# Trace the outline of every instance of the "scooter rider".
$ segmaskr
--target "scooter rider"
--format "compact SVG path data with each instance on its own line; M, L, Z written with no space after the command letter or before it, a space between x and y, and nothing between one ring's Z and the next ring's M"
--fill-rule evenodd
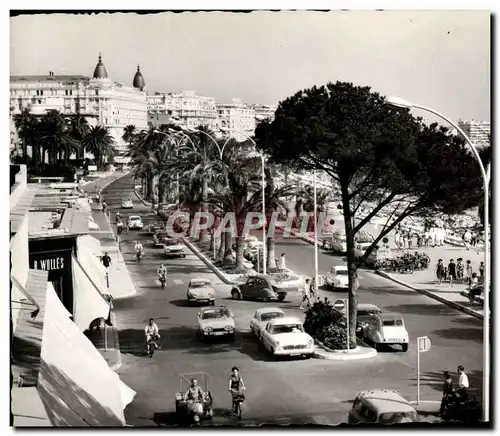
M239 396L241 400L245 398L243 392L246 388L244 384L243 380L239 373L239 369L236 367L231 368L231 374L229 378L229 391L232 395L232 402L233 412L236 411L235 399Z
M155 323L153 318L150 318L147 325L145 327L145 332L146 342L147 344L151 341L155 347L156 348L158 348L156 341L160 338L159 331L157 324Z
M166 282L167 278L167 271L166 267L162 264L161 264L157 271L158 277L159 275L159 280L162 284Z
M137 240L135 246L136 257L142 257L143 251L143 246L139 240Z
M203 413L203 409L204 393L198 383L197 379L193 378L190 385L184 394L184 400L188 402L188 410L194 413L194 419L197 423L199 420L199 416Z

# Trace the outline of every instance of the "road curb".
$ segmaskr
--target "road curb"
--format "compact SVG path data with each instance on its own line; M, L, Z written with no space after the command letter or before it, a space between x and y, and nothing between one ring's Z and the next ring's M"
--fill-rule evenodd
M184 237L179 237L183 242L196 256L206 264L209 269L211 269L224 284L233 285L238 284L229 280L225 276L220 270L220 269L215 266L212 261L205 256L202 252L189 241Z
M451 307L468 314L476 318L480 319L484 319L484 315L474 310L455 302L446 299L429 291L423 289L419 289L393 277L389 274L383 271L378 270L374 272L380 276L399 284L431 298Z
M347 360L360 360L372 358L377 357L378 353L374 348L362 346L361 348L366 349L366 352L361 353L357 354L350 354L346 353L346 350L331 350L319 341L315 339L315 343L320 345L321 349L315 344L315 350L312 356L317 359L346 361Z

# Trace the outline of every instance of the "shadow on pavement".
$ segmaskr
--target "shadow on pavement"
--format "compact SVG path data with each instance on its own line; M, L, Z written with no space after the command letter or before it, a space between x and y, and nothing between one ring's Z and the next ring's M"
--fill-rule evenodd
M456 339L468 341L470 340L479 343L483 343L483 334L482 329L478 328L468 328L465 327L461 328L453 328L441 330L433 330L430 335L437 335L443 338L448 339Z
M476 326L480 328L482 328L483 324L483 321L477 318L470 316L465 316L460 318L452 319L453 324L454 323L458 323L471 326Z
M403 296L405 295L412 296L419 295L415 291L410 289L398 288L391 286L371 286L367 287L360 284L360 291L367 290L374 294L387 295L393 295Z
M444 378L443 374L446 369L452 374L453 386L456 388L458 384L458 377L456 371L456 367L461 363L450 362L449 368L443 368L443 371L439 372L421 372L420 379L421 386L428 386L437 391L442 392ZM477 401L481 401L482 387L482 378L483 376L482 371L477 371L467 372L467 368L465 368L467 376L468 375L470 387L468 391L470 398L477 397ZM411 379L412 386L417 387L417 382L415 377Z
M457 314L456 309L440 304L431 305L427 304L401 304L403 305L388 306L384 308L384 311L405 314L431 315L446 316L452 316Z
M178 307L194 307L192 308L199 307L203 307L207 305L198 304L200 305L190 304L188 303L187 299L180 299L178 300L171 300L170 303L171 304Z

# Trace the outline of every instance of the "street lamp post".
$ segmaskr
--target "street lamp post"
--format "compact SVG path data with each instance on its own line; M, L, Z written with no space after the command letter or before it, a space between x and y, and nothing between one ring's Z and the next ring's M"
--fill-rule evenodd
M263 226L262 240L263 246L263 275L267 274L267 259L266 228L265 189L265 159L263 153L260 153L261 161L261 177L262 199L262 204ZM257 150L257 146L254 140L250 136L243 132L233 130L234 132L244 136L251 141L253 145L255 150ZM228 131L228 129L224 128L220 128L221 131ZM225 142L224 147L230 139L229 137Z
M315 290L317 294L318 284L318 241L317 222L318 224L317 215L317 179L316 170L314 170L313 175L313 184L314 182L313 190L313 194L314 222L314 250L315 284Z
M483 359L484 363L483 378L483 422L489 422L489 409L490 395L489 391L490 369L490 343L489 318L490 314L489 301L490 283L489 244L489 168L487 174L478 151L470 139L458 125L442 114L433 109L412 103L398 97L389 97L387 101L394 106L406 108L414 108L429 112L437 116L447 122L457 130L463 137L466 141L479 164L484 186L484 246L485 254L484 263L485 267L484 282L484 296L483 335Z

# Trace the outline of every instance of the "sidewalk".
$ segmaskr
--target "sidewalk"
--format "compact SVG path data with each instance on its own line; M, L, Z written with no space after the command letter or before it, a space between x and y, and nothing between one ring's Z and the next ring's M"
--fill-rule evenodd
M482 245L469 250L457 244L446 244L441 247L431 247L428 249L420 248L410 251L417 251L427 253L431 259L430 267L426 270L422 271L417 271L412 274L407 274L389 273L382 271L376 271L379 275L423 294L475 317L482 319L484 314L481 304L477 303L472 307L470 306L469 299L466 293L468 289L465 284L460 285L456 284L450 288L449 283L437 285L435 270L435 266L439 258L443 259L445 266L449 263L450 259L454 259L456 264L457 259L461 257L464 262L470 260L474 271L479 275L479 266L480 262L484 262L484 252ZM295 230L291 230L290 235L295 236L311 244L314 244L314 238L312 233L302 234ZM317 243L321 249L323 240L320 236ZM279 223L278 226L283 227L283 223Z
M470 260L474 271L479 275L479 266L480 262L484 261L484 251L474 250L468 250L462 247L447 244L441 247L432 247L426 250L419 249L419 251L427 253L431 259L431 263L428 269L421 271L416 271L412 274L387 273L382 271L377 271L378 274L424 294L430 297L449 305L478 318L482 319L484 315L484 311L480 303L476 303L471 307L467 294L463 292L468 290L467 285L463 284L455 284L451 286L447 283L437 284L435 270L438 259L442 259L446 267L450 259L456 260L461 257L464 262Z

